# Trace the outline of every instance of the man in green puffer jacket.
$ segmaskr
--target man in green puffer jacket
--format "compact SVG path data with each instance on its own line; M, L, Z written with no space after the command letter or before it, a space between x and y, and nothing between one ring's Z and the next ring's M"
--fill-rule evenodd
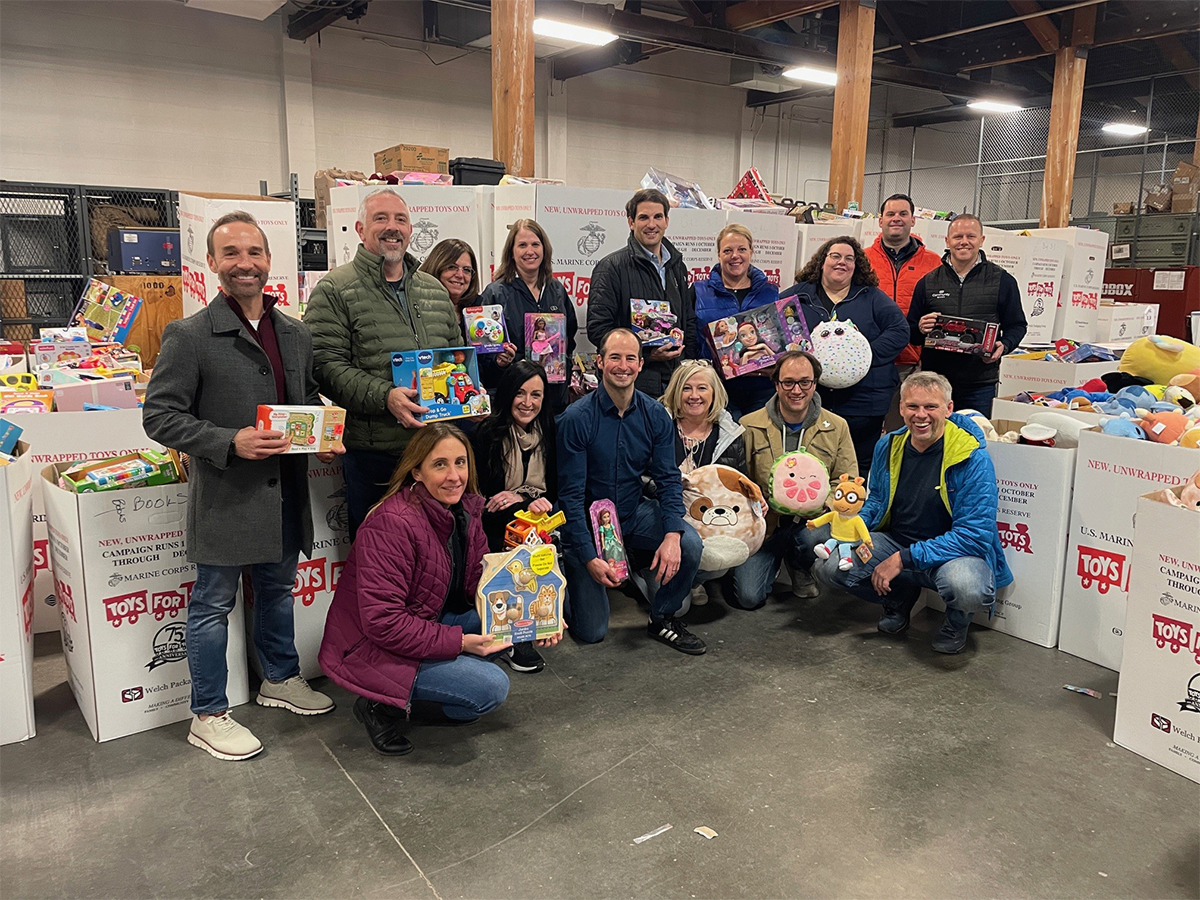
M406 203L394 190L382 188L367 195L359 207L356 230L362 242L353 261L334 269L315 285L303 319L312 332L315 376L323 394L347 411L343 465L351 538L372 506L380 499L415 427L422 427L420 416L428 410L418 404L414 390L393 385L391 362L392 352L463 346L462 333L450 295L436 278L418 270L418 261L406 252L413 231Z

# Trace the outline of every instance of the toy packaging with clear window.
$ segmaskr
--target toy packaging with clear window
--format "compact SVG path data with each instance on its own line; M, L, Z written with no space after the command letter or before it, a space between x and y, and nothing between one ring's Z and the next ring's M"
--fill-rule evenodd
M486 415L491 412L490 399L480 380L476 347L454 347L434 350L397 351L392 354L393 384L417 391L417 402L429 411L422 416L423 422Z
M605 498L591 504L589 511L597 555L611 564L621 581L629 577L628 562L617 511L614 502Z
M650 348L661 346L677 347L682 345L684 338L683 331L678 326L678 318L671 310L669 301L663 300L648 300L635 298L630 301L632 331L640 337L642 346Z
M542 365L547 374L547 380L552 383L565 383L567 375L565 314L560 313L539 313L525 314L525 338L527 358L532 362Z
M929 348L982 356L990 355L994 349L999 325L985 320L947 316L939 314L933 329L925 336L924 347Z
M333 451L342 444L346 413L344 409L331 406L259 405L257 409L256 429L283 432L289 439L289 446L285 453L319 453Z
M784 299L713 321L706 326L706 336L722 373L727 379L770 367L781 354L793 350L811 350L812 342L805 320L794 297Z
M463 308L464 325L468 343L475 347L478 353L498 353L503 351L503 345L508 340L506 329L503 305L498 304Z

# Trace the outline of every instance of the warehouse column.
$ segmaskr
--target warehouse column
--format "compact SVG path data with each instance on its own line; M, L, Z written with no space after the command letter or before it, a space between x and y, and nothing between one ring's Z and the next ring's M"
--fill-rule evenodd
M856 0L840 0L839 9L837 60L837 81L835 92L828 200L840 212L851 200L862 202L871 84L875 12L874 3L868 6Z
M505 163L509 174L532 177L534 173L534 39L532 28L534 13L534 0L493 0L491 7L492 39L492 109L494 158Z
M1040 227L1064 227L1069 224L1087 54L1094 32L1096 8L1092 6L1074 10L1069 15L1069 42L1055 53L1055 68L1040 218Z

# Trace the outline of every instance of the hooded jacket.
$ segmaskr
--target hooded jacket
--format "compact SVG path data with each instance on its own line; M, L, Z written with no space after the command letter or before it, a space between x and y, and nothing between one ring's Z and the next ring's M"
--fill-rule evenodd
M700 358L713 359L712 352L707 336L707 325L719 319L775 302L779 295L778 288L769 282L765 274L758 267L751 266L749 272L751 284L749 294L740 302L735 294L723 284L719 264L711 270L707 279L695 283L692 288L694 302L698 349Z
M814 394L802 428L794 433L784 422L778 408L778 397L773 397L764 408L744 416L740 423L745 430L744 435L748 475L768 496L771 470L776 459L785 453L801 447L821 461L829 472L832 483L844 472L856 478L858 472L857 459L847 423L844 419L823 409L819 395ZM767 534L772 533L781 516L769 508L767 515Z
M879 288L866 285L852 286L845 299L832 306L819 296L816 283L802 281L781 295L781 299L796 295L811 332L820 322L832 320L835 316L840 321L850 320L869 341L872 352L871 366L866 376L855 385L843 389L820 388L823 405L841 416L886 416L899 383L894 363L900 352L909 342L909 324L897 304Z
M587 320L587 338L598 348L609 331L618 327L631 328L630 299L668 300L684 334L684 350L680 357L670 361L646 361L636 383L637 389L654 397L662 396L672 373L682 358L696 358L698 349L694 310L689 297L687 270L681 254L665 237L662 241L662 250L671 254L666 267L666 285L665 289L656 269L631 231L625 248L608 255L595 264L590 283Z
M880 282L880 289L891 296L903 313L907 316L911 303L913 292L918 282L928 273L942 264L937 254L927 249L919 237L912 233L908 245L899 253L899 261L895 262L883 243L881 234L865 251ZM896 361L896 365L917 365L921 357L921 349L911 344L902 350Z
M361 524L329 610L318 659L321 669L333 682L367 699L407 709L418 668L423 661L455 659L461 651L463 628L438 623L450 589L451 559L448 545L453 527L453 513L432 497L419 483L390 496ZM461 500L469 521L463 587L466 596L473 599L482 573L482 561L487 545L480 516L485 501L476 494L465 494Z
M912 544L909 549L913 564L919 569L926 570L958 558L972 556L985 560L992 569L997 590L1011 583L1013 576L1007 564L997 529L998 490L993 463L986 449L986 441L980 428L967 417L952 413L946 420L940 481L938 492L952 519L951 529L943 535ZM870 474L869 494L860 515L870 531L886 531L903 458L904 445L910 435L906 426L886 435L876 446Z

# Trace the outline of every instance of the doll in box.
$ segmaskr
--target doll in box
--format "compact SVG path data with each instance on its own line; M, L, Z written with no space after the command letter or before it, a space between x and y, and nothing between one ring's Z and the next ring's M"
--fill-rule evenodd
M615 505L611 500L604 499L594 502L589 509L589 515L592 523L597 554L611 565L621 580L628 578L628 562Z

